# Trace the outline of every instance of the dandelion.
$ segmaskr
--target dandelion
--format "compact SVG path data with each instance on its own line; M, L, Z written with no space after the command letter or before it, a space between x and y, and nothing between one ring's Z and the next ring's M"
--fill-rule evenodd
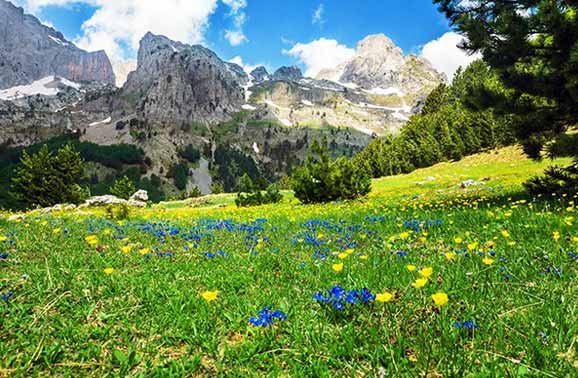
M151 252L149 248L141 248L143 249L139 249L139 254L144 256L145 255L150 254L150 252Z
M433 273L433 268L431 267L427 267L420 270L418 271L419 275L425 278L429 278Z
M98 237L94 235L90 235L86 237L85 240L90 246L96 246L98 243Z
M461 244L463 241L464 240L460 237L456 237L455 239L454 237L454 242L457 244Z
M431 296L432 300L433 300L435 305L439 307L441 307L446 304L447 304L449 300L447 294L446 294L442 292L439 292Z
M474 243L470 243L467 245L467 249L471 252L474 251L478 247L478 243L476 242L472 242Z
M339 263L337 264L333 264L332 267L333 270L338 273L342 271L344 266L344 264L343 263Z
M60 228L55 228L54 230L53 228L53 232L52 230L53 235L59 235L62 231L62 229Z
M481 261L486 265L490 265L494 264L495 261L496 260L488 257L486 257Z
M403 240L405 240L409 238L410 234L409 232L403 232L398 236Z
M2 235L0 235L0 242L4 242L7 241L7 237Z
M407 265L406 268L409 272L412 272L416 270L418 268L414 265Z
M106 267L103 271L105 274L110 275L115 271L115 269L111 267L107 268Z
M457 254L453 252L448 252L444 254L445 258L449 261L454 261L457 256Z
M207 302L211 302L217 299L219 292L218 290L213 290L215 291L204 291L201 295L202 298Z
M510 238L511 235L510 234L507 230L502 230L501 233L504 238Z
M342 260L347 258L350 255L346 253L339 253L338 256L338 258Z
M412 283L412 286L415 288L421 288L425 286L427 284L428 280L426 278L422 278L414 281L414 283Z
M561 236L560 237L560 233L559 231L555 231L554 233L553 231L553 239L557 242L558 242Z
M121 248L121 252L126 255L130 253L132 250L132 246L130 245L126 245Z
M376 294L376 298L375 299L377 302L386 303L390 302L393 299L394 295L388 292L385 292L383 293Z

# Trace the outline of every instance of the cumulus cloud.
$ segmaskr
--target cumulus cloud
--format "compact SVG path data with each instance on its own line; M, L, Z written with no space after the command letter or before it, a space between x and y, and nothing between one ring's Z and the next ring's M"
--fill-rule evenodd
M95 14L82 25L82 33L74 42L82 48L91 51L104 49L112 60L121 60L133 56L138 47L140 39L149 31L166 36L171 39L192 44L203 43L205 31L208 26L209 16L215 12L219 0L21 0L20 3L30 12L36 14L40 13L41 8L48 6L68 6L80 3L87 4L96 8ZM228 17L232 18L232 28L226 32L225 36L232 45L239 44L247 40L242 30L246 17L244 10L247 5L247 0L221 0L229 9Z
M454 32L447 32L438 39L431 41L424 45L421 55L430 62L439 71L445 74L447 78L451 81L455 73L460 66L464 68L468 66L473 61L482 58L479 54L470 55L456 46L464 39L464 37Z
M318 24L322 25L325 22L324 17L324 4L320 4L315 10L313 15L312 22L314 24Z
M244 11L247 5L247 0L222 0L224 4L230 8L229 17L233 18L234 24L234 29L230 29L225 31L225 37L232 46L237 46L248 40L243 31L243 27L245 23L246 19L246 14Z
M297 58L299 62L305 65L306 69L306 76L315 77L321 70L334 68L353 57L356 51L344 45L339 44L337 40L322 38L306 44L300 43L295 44L290 50L283 50L284 54Z

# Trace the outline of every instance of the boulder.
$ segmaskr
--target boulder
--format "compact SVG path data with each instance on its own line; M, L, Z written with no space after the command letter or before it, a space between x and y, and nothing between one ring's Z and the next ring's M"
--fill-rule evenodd
M100 196L92 197L86 200L84 205L87 206L92 206L99 207L97 206L118 205L128 205L128 201L116 197L112 195L103 195L105 196Z
M472 179L468 179L459 184L459 187L463 189L465 189L471 187L482 185L484 185L484 183L483 182L479 182Z
M129 202L132 201L144 202L145 204L149 199L148 192L145 190L139 190L131 196L129 200Z

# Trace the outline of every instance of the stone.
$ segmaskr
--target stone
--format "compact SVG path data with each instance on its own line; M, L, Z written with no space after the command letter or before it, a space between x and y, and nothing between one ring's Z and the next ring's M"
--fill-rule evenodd
M146 203L149 199L148 192L145 190L141 190L143 189L139 190L130 197L129 202L132 201L137 201Z

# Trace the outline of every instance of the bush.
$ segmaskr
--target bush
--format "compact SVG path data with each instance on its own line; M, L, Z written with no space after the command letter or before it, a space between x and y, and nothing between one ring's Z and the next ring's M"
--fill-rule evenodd
M255 184L246 173L241 179L239 184L240 190L237 194L235 202L238 207L257 206L266 204L277 203L281 201L283 197L276 184L272 184L267 187L265 193L263 193L259 186Z
M200 151L195 148L191 145L187 145L184 149L180 149L178 152L179 156L184 159L190 162L191 163L195 163L199 161L201 157L201 155Z
M578 158L573 164L567 167L561 167L555 166L547 168L543 176L535 176L523 184L531 194L536 196L541 195L547 196L554 194L561 196L564 195L571 197L578 194Z
M211 193L214 194L219 194L224 193L224 188L222 183L218 182L214 182L211 186Z
M187 185L189 169L188 169L187 165L183 164L177 164L172 167L171 171L172 177L174 181L175 186L180 190L185 190Z
M329 158L327 152L326 147L322 147L315 141L312 146L312 151L318 157L309 157L305 165L301 167L297 168L293 176L293 188L295 195L301 202L305 204L330 202L338 199L347 200L355 199L367 195L371 190L371 180L365 169L359 169L355 163L350 159L342 158L332 162Z
M110 205L106 207L106 211L107 217L111 220L119 221L123 221L129 219L130 215L130 210L128 205L124 204L120 204L118 205Z
M110 193L115 196L123 199L128 200L136 191L135 183L126 176L124 176L120 179L116 180L110 188Z

